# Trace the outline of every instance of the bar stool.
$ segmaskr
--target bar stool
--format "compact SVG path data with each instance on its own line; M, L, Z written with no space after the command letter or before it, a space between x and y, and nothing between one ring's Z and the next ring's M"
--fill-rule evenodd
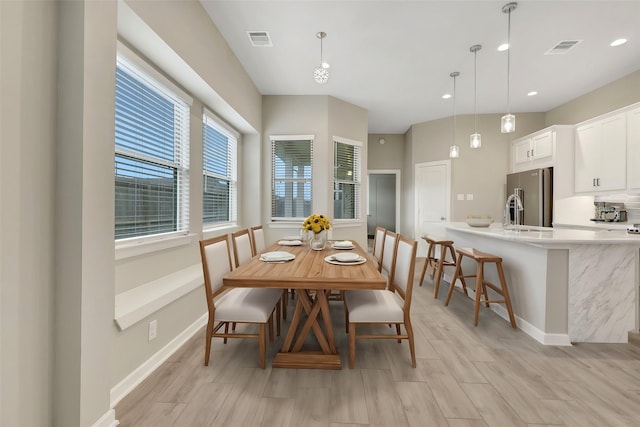
M424 236L422 237L428 244L427 257L424 264L420 279L420 286L422 286L427 269L430 268L431 270L430 276L434 282L434 298L438 297L440 282L442 276L444 272L444 267L456 267L456 257L453 245L453 241L430 236ZM440 246L440 255L437 259L435 255L436 246ZM452 262L447 260L447 251L450 254Z
M466 295L466 278L476 277L474 315L474 326L478 325L478 319L480 303L480 295L483 293L486 307L491 303L505 303L508 312L510 321L512 327L516 329L516 324L502 266L502 258L491 254L479 251L473 248L456 248L458 255L454 276L449 289L445 303L446 307L449 303L456 280L460 278ZM495 263L500 282L500 287L484 279L484 263ZM462 275L462 261L463 257L467 257L477 262L476 275ZM504 298L503 300L488 300L487 286Z

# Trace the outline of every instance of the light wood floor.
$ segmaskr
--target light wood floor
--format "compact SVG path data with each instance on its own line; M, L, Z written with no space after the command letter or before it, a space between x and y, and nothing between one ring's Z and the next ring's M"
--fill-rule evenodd
M204 330L200 332L115 407L120 427L141 426L297 426L444 426L459 427L494 426L640 426L640 346L628 344L583 344L570 347L551 347L541 345L487 309L481 310L479 327L472 327L472 301L455 292L449 307L444 307L442 301L447 285L438 300L432 298L433 286L427 277L423 286L414 288L412 319L416 336L417 368L412 370L407 342L399 344L394 340L364 340L356 342L356 369L348 369L347 343L341 302L332 302L336 333L343 364L342 371L271 369L271 363L283 337L268 347L267 370L258 368L258 348L256 340L231 340L226 346L217 338L213 343L210 367L203 366Z

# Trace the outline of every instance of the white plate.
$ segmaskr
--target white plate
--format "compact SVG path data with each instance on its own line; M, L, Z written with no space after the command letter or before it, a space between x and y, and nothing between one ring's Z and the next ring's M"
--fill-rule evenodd
M301 236L299 235L293 235L291 236L286 236L282 237L282 240L301 240Z
M284 251L274 251L272 252L268 252L261 254L260 259L266 262L280 262L289 261L295 259L295 255L291 253Z
M335 255L332 255L325 257L325 261L331 264L344 266L353 265L358 265L363 264L367 262L367 259L363 257L360 257L354 261L348 262L343 262L339 261L334 258Z
M342 250L350 250L355 249L355 247L354 245L348 246L338 246L334 244L332 247L333 249Z
M342 253L334 254L332 258L340 262L353 262L358 260L362 258L361 257L358 253L346 252L348 253Z
M302 244L301 240L281 240L277 242L279 243L277 244L284 246L299 246Z

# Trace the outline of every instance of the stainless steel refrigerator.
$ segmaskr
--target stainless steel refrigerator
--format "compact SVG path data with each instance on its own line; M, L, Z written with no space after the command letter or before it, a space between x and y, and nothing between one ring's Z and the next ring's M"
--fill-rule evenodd
M507 180L506 197L512 194L518 194L522 202L523 210L519 212L519 215L515 215L515 205L513 202L508 208L508 214L513 221L515 217L519 217L519 223L523 225L540 226L552 227L553 197L552 193L553 185L553 168L540 168L507 175Z

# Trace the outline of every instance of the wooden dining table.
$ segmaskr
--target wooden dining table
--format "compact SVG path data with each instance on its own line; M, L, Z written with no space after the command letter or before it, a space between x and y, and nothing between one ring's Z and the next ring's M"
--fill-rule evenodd
M341 369L341 358L336 346L329 304L331 291L338 291L368 289L385 289L386 281L371 258L357 243L353 242L355 248L348 252L354 252L366 258L366 262L356 265L335 265L324 259L345 251L332 248L332 242L328 242L326 249L318 251L310 249L307 243L297 246L287 246L276 243L267 248L264 252L285 251L295 255L295 259L285 262L263 262L258 255L223 277L223 286L230 287L276 288L295 290L297 300L294 312L281 349L276 355L272 367L280 368ZM309 344L306 339L312 331L320 350L306 348Z

